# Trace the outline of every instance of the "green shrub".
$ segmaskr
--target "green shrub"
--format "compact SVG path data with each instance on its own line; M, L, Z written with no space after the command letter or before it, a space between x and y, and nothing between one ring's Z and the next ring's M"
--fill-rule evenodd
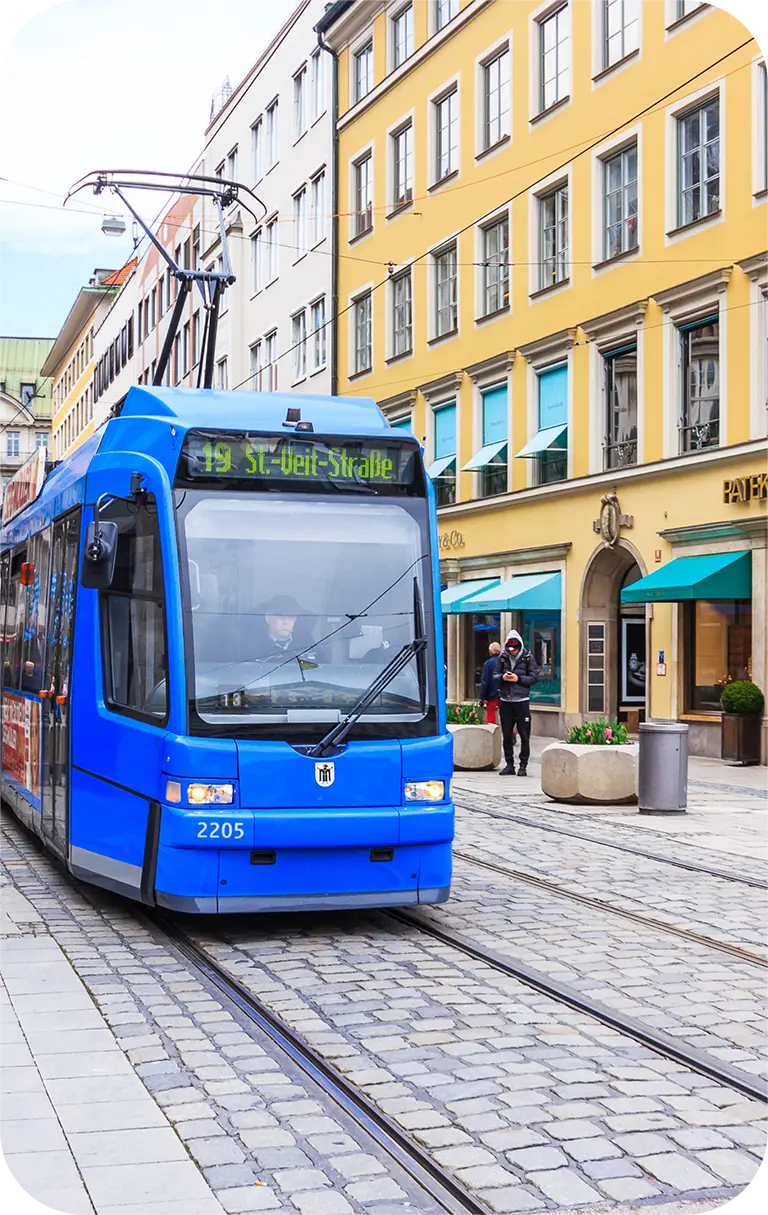
M485 717L479 708L475 703L464 703L460 704L449 704L447 707L447 720L448 724L474 725L485 724Z
M628 738L626 726L614 718L609 721L602 717L594 721L585 721L579 726L570 727L565 738L566 743L588 745L622 745L626 743Z
M724 712L732 714L757 714L762 711L764 703L764 696L758 687L750 680L739 680L727 684L723 690L721 697L721 706Z

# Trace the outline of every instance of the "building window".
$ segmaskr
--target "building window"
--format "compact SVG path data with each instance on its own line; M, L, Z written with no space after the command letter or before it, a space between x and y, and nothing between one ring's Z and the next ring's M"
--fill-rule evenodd
M182 356L183 360L183 375L186 376L189 371L190 347L190 322L185 322L183 329Z
M264 170L264 127L263 120L260 116L251 128L252 139L253 175L256 183L262 178Z
M535 453L536 466L536 484L546 484L567 478L567 366L559 366L537 372L538 391L539 435L543 435L546 444Z
M256 391L262 391L263 355L263 350L261 340L250 346L250 370L251 390Z
M47 432L35 432L35 448L48 450L49 444L49 436Z
M566 4L539 22L540 111L543 112L569 96L570 82L570 37L568 8Z
M20 398L21 404L25 407L29 407L32 403L35 397L35 383L20 383Z
M692 325L680 328L682 352L682 414L680 422L681 438L681 452L691 452L719 446L719 321L716 316Z
M307 69L304 65L294 77L294 135L297 140L307 130Z
M411 352L413 347L412 283L411 278L411 271L410 267L405 271L392 279L392 353L395 357Z
M214 173L217 178L221 180L224 178L225 166L225 162L223 161L215 168Z
M365 97L373 88L373 44L370 40L354 54L354 98L356 102Z
M413 52L413 7L411 2L392 18L393 67L397 69Z
M311 245L314 247L324 239L326 235L325 173L323 169L311 179L311 198L310 202L311 214Z
M457 264L457 244L454 242L434 254L435 284L435 333L438 338L456 332L458 327Z
M354 368L356 374L372 370L372 299L370 291L355 299L353 309L354 331L354 349L355 353Z
M266 225L265 234L265 281L267 285L277 278L279 270L278 253L278 222L276 216Z
M304 308L292 317L293 376L294 383L307 377L307 349L306 314Z
M251 238L251 258L252 280L252 289L254 294L261 290L264 284L264 234L261 228Z
M482 229L482 273L483 295L483 315L488 316L509 307L509 218L505 216Z
M435 152L436 156L435 175L436 182L441 181L455 172L458 168L458 91L454 87L450 92L434 103L435 139Z
M687 646L687 710L692 711L720 711L720 699L724 686L735 680L751 679L752 665L752 603L747 600L729 600L715 601L697 600L685 603L685 631Z
M483 150L488 150L510 134L510 54L508 48L504 50L483 66Z
M765 62L758 64L759 110L759 142L761 161L759 176L760 190L768 191L768 69Z
M266 139L267 169L269 170L277 164L279 157L279 104L276 98L266 111Z
M411 202L413 197L413 150L412 127L410 122L392 137L393 155L393 206L398 207Z
M437 32L446 26L457 14L459 6L457 0L435 0L435 28Z
M216 362L216 388L222 390L228 389L228 361L226 357Z
M633 145L603 161L605 220L604 258L608 260L638 247L637 207L638 203L637 170L637 146Z
M277 391L278 385L278 337L277 330L273 330L265 336L265 355L266 387L267 391Z
M312 345L312 362L314 372L326 366L326 320L325 295L311 305Z
M452 402L433 409L434 459L432 477L437 506L441 507L453 503L456 498L456 453L457 449L456 428L456 403Z
M603 28L604 42L603 69L609 69L639 48L639 18L640 0L603 0Z
M307 250L307 187L303 187L293 196L295 261L305 254Z
M498 448L480 470L480 496L485 497L494 496L507 491L507 449L506 440L508 432L508 394L506 384L483 391L482 396L482 444L485 449L494 447Z
M637 463L637 346L630 346L606 353L603 358L606 413L604 448L604 469L620 468Z
M719 100L715 98L678 118L678 226L685 226L720 210L720 167Z
M137 307L137 345L141 344L143 340L143 301L139 301ZM178 263L178 257L177 259L177 265Z
M564 183L539 199L540 239L540 289L565 281L569 276L568 221L568 184Z
M192 331L193 349L192 358L193 366L197 366L200 359L200 341L201 337L200 320L200 314L198 310L193 316L193 327ZM155 365L153 362L152 369L152 380L154 383L154 373Z
M321 50L317 49L312 55L310 60L311 68L312 122L316 121L324 111L326 106L325 97L325 73Z
M675 22L682 20L704 6L705 0L675 0L674 17Z
M368 154L354 164L355 213L354 220L354 231L356 236L360 236L370 231L373 226L373 190L372 153Z
M13 457L18 457L20 453L20 431L6 431L6 455Z

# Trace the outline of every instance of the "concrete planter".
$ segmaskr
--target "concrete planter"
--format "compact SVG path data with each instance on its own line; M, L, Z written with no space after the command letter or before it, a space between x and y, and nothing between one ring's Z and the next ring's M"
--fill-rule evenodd
M557 742L546 747L542 754L541 788L544 793L555 801L567 803L601 805L630 804L637 802L637 767L638 745L634 743L621 745L586 745Z
M461 770L490 770L500 765L502 746L501 730L499 725L476 725L448 724L448 730L453 735L454 749L454 768Z

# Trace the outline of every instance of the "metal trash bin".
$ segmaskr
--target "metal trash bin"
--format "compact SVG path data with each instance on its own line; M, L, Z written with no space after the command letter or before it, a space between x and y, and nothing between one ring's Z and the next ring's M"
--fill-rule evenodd
M640 724L639 730L638 783L638 807L641 814L685 813L687 804L688 725L677 721L651 720Z

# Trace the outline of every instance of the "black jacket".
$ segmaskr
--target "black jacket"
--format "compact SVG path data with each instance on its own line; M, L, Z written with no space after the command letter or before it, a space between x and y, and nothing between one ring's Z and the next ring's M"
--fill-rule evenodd
M497 686L493 678L497 663L497 656L491 656L485 662L482 669L479 698L481 701L485 701L498 699L498 693Z
M495 661L495 668L493 674L493 682L496 689L494 697L503 701L526 701L530 699L530 688L538 681L540 669L530 650L524 648L515 659L505 650ZM517 682L502 680L503 673L515 673L518 677Z

